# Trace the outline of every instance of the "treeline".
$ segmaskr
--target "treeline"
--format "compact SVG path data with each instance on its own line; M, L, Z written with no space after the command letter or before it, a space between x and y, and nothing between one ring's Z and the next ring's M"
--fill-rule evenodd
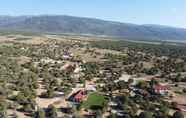
M99 48L115 50L122 51L126 50L128 48L136 52L137 51L144 52L150 54L152 54L156 56L166 56L178 58L176 57L182 57L186 55L186 46L182 45L176 45L163 43L163 42L159 44L153 44L153 41L152 44L148 43L137 42L121 41L109 41L103 40L101 41L95 41L91 42L91 46Z

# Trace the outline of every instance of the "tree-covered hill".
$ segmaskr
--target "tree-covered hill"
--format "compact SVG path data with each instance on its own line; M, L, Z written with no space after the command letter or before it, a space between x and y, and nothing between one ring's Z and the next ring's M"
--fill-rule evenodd
M133 24L116 22L110 21L106 21L97 19L87 18L68 16L60 15L56 16L52 15L43 15L41 16L16 16L18 17L10 16L0 16L0 29L2 30L6 29L7 30L28 31L36 32L40 32L61 33L68 33L85 34L102 35L120 37L122 38L144 40L142 39L155 40L186 40L186 29L176 28L166 26L152 25L137 25Z

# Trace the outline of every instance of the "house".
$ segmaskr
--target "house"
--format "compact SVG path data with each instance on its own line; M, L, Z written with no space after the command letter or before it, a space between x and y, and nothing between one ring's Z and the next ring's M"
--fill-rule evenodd
M78 102L76 103L82 102L85 97L86 93L84 90L80 90L78 91L74 93L73 92L71 96L70 94L70 96L67 100L71 101L72 102Z
M73 54L68 51L70 50L64 50L63 57L63 59L67 59L67 60L72 58L73 56Z
M118 105L119 104L114 101L111 101L107 104L111 107L114 107Z
M74 68L74 73L80 73L83 69L79 66L77 65L75 69Z
M154 85L153 87L153 91L154 93L164 95L168 93L168 86L164 85L163 85L157 84L159 85Z
M84 91L80 90L74 97L75 101L80 102L83 100L85 93Z
M86 84L85 88L88 92L89 91L95 92L96 90L96 85L94 84Z
M84 84L82 83L76 83L76 88L83 88L84 86Z
M96 87L93 85L87 85L86 88L87 91L90 91L95 92L96 91Z
M75 68L75 64L71 63L67 63L61 67L60 70L64 70L68 72L73 72Z

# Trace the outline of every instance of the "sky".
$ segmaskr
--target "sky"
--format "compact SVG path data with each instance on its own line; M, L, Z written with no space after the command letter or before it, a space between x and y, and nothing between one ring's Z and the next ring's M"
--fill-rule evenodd
M0 15L10 15L14 16L27 15L67 15L84 17L97 18L105 20L118 21L126 23L143 24L153 24L168 25L170 26L186 28L186 0L0 0Z

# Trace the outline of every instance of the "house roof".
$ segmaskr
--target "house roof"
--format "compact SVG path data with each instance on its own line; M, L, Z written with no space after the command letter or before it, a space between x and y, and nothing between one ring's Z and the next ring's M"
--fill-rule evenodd
M162 85L158 84L160 85L155 85L153 88L156 90L167 90L169 87L165 85Z
M84 96L84 91L80 90L74 97L76 99L82 99Z
M68 98L69 101L74 101L78 102L82 100L83 100L83 99L85 95L85 91L83 90L79 90L77 91L72 93Z

